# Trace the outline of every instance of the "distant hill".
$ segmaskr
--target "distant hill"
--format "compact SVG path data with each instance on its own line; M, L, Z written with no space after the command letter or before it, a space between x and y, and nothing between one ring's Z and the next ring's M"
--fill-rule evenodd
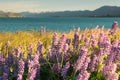
M0 11L0 17L23 17L22 14L17 13L13 13Z
M52 12L47 12L37 13L23 12L21 14L26 17L120 17L120 7L114 6L103 6L93 11L88 10L80 11L66 11Z
M103 6L93 11L88 10L80 11L82 10L76 11L66 11L52 12L47 12L35 13L27 12L15 13L11 13L0 11L0 17L41 17L39 18L46 17L120 17L120 7L116 6Z

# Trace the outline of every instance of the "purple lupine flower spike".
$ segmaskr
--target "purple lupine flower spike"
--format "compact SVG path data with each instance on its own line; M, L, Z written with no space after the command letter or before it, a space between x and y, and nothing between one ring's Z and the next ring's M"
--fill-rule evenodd
M77 49L79 44L79 36L78 32L75 32L74 36L73 45L74 48Z
M2 80L7 80L8 78L8 74L7 73L3 73Z
M90 38L89 40L89 38L85 38L85 46L88 47L89 45Z
M60 63L57 63L52 66L52 71L56 73L60 73L61 69L61 67Z
M86 71L82 72L84 73L79 73L79 74L76 78L76 80L89 80L90 75L91 74Z
M67 62L64 67L63 66L61 73L61 77L62 75L64 79L67 75L67 72L70 66L70 64L71 63Z
M79 56L75 64L74 63L74 67L75 71L80 71L82 67L84 64L86 58L88 54L88 52L86 48L85 47L81 47Z
M59 48L59 52L63 52L62 51L66 42L66 34L63 34L60 39Z
M18 65L18 76L17 80L22 80L22 78L24 71L25 64L23 60L21 60L23 59L19 60Z
M67 39L66 42L69 46L71 42L71 39Z
M58 34L56 33L54 33L53 38L52 44L52 48L56 48L55 47L58 43Z
M68 50L69 49L68 44L64 44L63 51L66 53Z
M44 47L42 42L38 42L37 52L41 55L43 53L44 49Z
M111 33L112 34L116 33L116 32L119 27L118 26L118 22L115 21L112 26Z

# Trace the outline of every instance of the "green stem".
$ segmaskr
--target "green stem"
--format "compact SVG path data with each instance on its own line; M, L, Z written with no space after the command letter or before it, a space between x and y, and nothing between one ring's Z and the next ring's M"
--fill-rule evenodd
M62 51L62 55L61 66L62 68L64 57L64 53Z

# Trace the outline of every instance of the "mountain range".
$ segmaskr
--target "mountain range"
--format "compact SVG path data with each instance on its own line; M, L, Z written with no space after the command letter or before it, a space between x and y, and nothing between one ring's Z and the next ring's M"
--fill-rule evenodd
M0 17L23 17L22 14L18 13L6 12L0 11Z
M120 7L116 6L103 6L97 9L92 11L88 10L80 11L82 10L76 11L66 11L52 12L47 12L35 13L28 12L14 13L11 14L18 14L18 18L19 16L24 17L120 17ZM6 12L0 11L0 16L2 14L6 14Z

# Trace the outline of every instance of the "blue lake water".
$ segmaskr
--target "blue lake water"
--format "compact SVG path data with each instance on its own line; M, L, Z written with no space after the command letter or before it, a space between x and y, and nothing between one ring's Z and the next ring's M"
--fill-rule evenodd
M0 18L0 32L11 32L20 31L33 30L38 31L40 30L40 26L44 26L48 29L47 30L59 31L66 32L64 31L69 31L74 28L80 27L82 29L80 30L84 30L87 26L87 28L93 28L97 26L95 25L99 25L99 27L102 27L104 24L105 28L111 28L112 24L114 21L118 21L119 24L120 22L120 18Z

